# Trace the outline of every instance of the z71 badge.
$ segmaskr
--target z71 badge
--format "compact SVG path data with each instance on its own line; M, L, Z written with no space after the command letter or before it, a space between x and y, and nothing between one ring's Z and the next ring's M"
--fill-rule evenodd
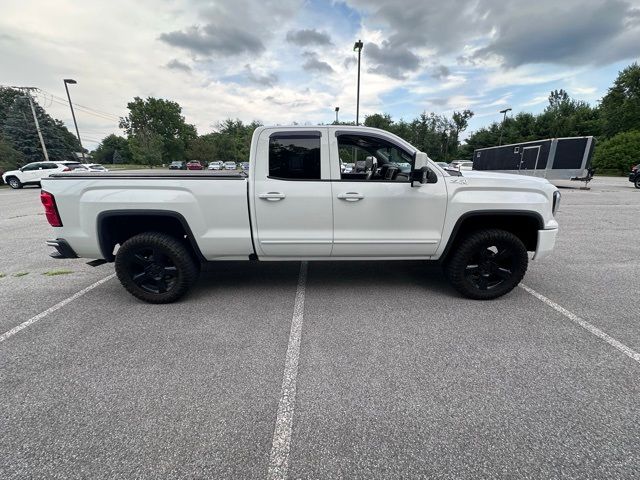
M454 179L450 179L449 182L452 183L464 184L464 185L468 184L468 180L464 178L452 178Z

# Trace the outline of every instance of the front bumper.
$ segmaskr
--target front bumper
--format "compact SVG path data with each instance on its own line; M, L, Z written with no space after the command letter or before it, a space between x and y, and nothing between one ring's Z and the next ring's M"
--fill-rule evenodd
M553 250L555 245L558 229L549 229L545 230L538 230L538 236L536 249L535 253L533 257L534 260L542 259L549 255Z
M55 248L56 251L49 254L53 258L58 259L79 258L75 252L69 244L63 239L56 239L54 240L47 240L46 244Z

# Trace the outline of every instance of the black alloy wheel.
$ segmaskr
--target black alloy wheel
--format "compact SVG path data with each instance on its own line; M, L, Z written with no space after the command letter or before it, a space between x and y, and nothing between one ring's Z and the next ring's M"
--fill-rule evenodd
M454 288L466 297L474 299L484 300L497 298L511 291L523 278L528 266L528 256L526 248L521 240L515 235L507 231L496 229L476 231L460 242L448 259L445 265L445 272Z
M176 238L166 234L151 232L136 235L123 243L116 254L115 265L116 273L123 286L134 296L149 303L169 303L177 300L185 294L196 280L198 275L198 266L187 246Z

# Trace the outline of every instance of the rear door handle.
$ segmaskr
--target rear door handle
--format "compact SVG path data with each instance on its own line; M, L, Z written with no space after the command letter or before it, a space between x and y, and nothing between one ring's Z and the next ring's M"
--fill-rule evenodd
M266 192L268 193L263 193L258 195L259 198L262 199L269 201L278 201L283 199L287 196L286 195L280 192Z
M356 192L345 192L347 193L342 193L337 195L338 200L339 199L344 200L352 202L358 201L364 198L364 195L360 193Z

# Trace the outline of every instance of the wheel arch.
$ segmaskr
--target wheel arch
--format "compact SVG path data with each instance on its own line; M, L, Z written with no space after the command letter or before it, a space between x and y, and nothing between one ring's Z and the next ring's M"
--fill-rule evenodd
M544 221L542 216L538 213L533 211L505 210L482 210L464 213L456 222L440 259L445 261L453 248L465 237L467 233L484 229L496 228L511 232L519 238L524 244L528 251L535 251L537 244L537 231L544 228Z
M206 261L184 216L178 212L166 210L140 210L112 210L104 211L98 214L96 228L100 250L104 259L110 262L115 261L113 251L116 245L120 244L135 235L146 232L155 232L168 234L184 242L192 253L196 261L201 262Z

